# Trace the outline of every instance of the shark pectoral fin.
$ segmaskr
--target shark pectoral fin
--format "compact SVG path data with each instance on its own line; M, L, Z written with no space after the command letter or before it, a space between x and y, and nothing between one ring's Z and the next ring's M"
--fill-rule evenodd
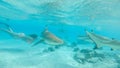
M102 45L98 44L100 45L95 45L93 49L93 50L100 49L98 50L103 50L103 49Z
M95 45L93 49L97 49L101 48L101 47L100 43L93 42L95 43Z
M32 47L38 45L40 43L44 42L44 39L42 39L40 40L34 44L33 43Z

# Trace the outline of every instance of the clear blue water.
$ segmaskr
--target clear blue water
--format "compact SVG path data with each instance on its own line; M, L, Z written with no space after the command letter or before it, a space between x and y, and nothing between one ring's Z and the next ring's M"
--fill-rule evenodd
M46 25L48 25L48 30L52 33L64 40L67 44L65 44L59 48L54 50L54 51L50 50L49 47L55 48L54 47L53 45L45 44L43 42L34 47L30 47L33 45L26 43L26 42L19 39L16 39L12 37L8 34L4 32L0 31L0 68L120 68L120 55L119 50L110 51L110 47L104 47L103 45L103 49L99 49L94 52L93 48L96 44L89 42L84 41L86 40L80 40L79 41L78 36L86 36L86 34L85 30L89 31L93 30L95 34L101 35L110 38L114 38L118 40L119 42L120 38L120 30L119 32L120 26L120 0L0 0L0 22L2 22L10 25L12 29L16 32L22 32L26 34L37 34L40 38L42 32L45 28ZM3 27L0 23L0 28L4 28ZM39 38L34 42L32 43L34 43L39 40ZM77 48L79 48L79 51L77 51Z

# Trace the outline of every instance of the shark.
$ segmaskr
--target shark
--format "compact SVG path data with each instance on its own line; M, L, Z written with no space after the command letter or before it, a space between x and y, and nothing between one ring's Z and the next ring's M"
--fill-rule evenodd
M86 33L91 40L96 44L95 49L98 48L105 46L111 47L111 50L116 50L120 49L120 41L115 39L103 36L96 34L95 33L86 31Z
M32 46L38 45L38 44L43 42L51 45L60 45L64 44L64 41L60 38L51 32L47 29L45 29L41 34L41 39Z

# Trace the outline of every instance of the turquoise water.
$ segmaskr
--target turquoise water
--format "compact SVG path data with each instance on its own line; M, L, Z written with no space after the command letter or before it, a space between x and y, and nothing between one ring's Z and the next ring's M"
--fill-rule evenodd
M30 44L20 39L17 39L11 36L7 33L2 31L0 31L0 68L120 68L120 54L119 49L111 51L110 47L108 46L103 46L102 48L94 50L95 44L91 39L79 39L79 36L87 37L85 30L91 32L92 29L95 34L96 34L110 38L114 38L115 40L120 41L120 30L119 32L120 26L120 0L0 0L0 22L8 24L13 30L14 32L19 33L21 32L27 34L25 35L34 34L38 35L38 37L34 42ZM49 31L64 41L66 43L61 46L58 45L58 48L53 45L52 45L42 42L37 45L33 47L31 46L35 43L42 38L42 32L45 30L46 26ZM2 24L0 24L0 28L3 28L7 29L7 27ZM114 42L110 44L109 45L115 46ZM104 45L106 44L101 44Z

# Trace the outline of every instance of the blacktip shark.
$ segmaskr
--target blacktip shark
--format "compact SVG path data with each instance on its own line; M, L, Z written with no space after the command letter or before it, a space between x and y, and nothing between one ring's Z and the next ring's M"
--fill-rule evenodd
M95 49L96 48L99 48L103 46L107 46L111 47L112 51L113 49L117 50L115 49L120 49L120 41L118 40L113 39L106 37L95 34L96 33L86 31L86 32L88 36L96 45Z
M64 41L60 38L56 36L56 35L52 33L47 29L45 29L41 34L42 39L35 43L33 46L38 44L42 42L44 42L51 45L60 45L64 44Z

